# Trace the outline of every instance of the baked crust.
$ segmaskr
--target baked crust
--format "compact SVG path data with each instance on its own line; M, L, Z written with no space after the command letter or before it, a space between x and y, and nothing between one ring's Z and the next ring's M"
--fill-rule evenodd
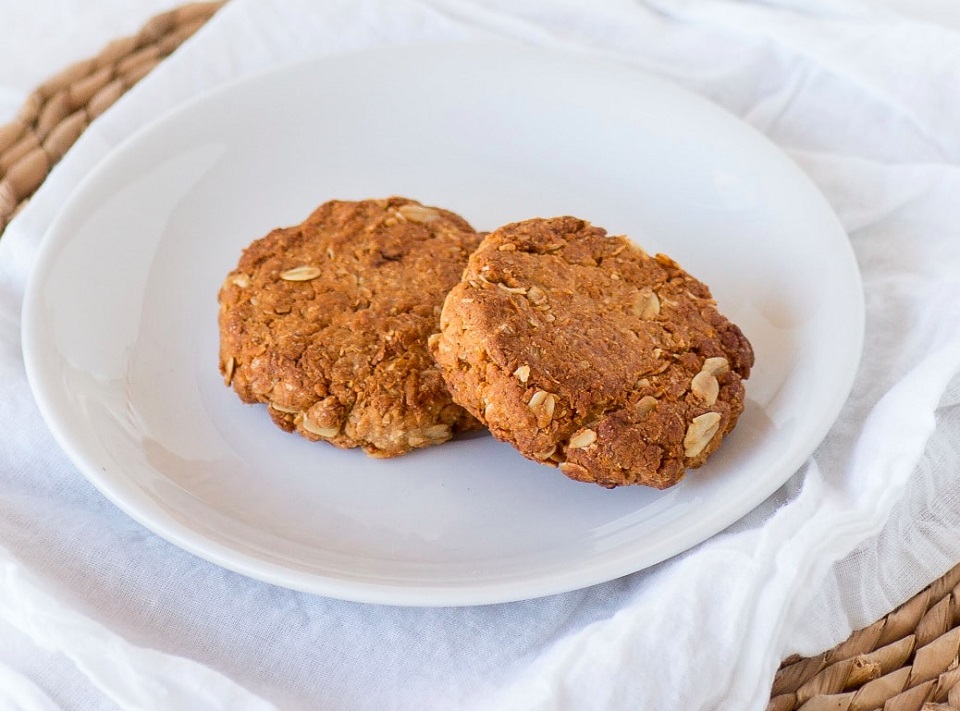
M559 467L567 477L608 487L641 484L663 489L679 482L687 469L701 466L735 425L743 409L744 385L754 361L753 349L738 327L720 314L708 288L663 254L652 257L624 237L608 237L604 230L572 216L511 223L489 234L470 258L462 280L447 296L441 316L441 332L429 342L454 400L478 418L498 439L509 442L528 458Z
M481 239L466 221L454 213L398 197L383 200L333 201L321 205L301 225L275 230L250 245L219 291L220 371L244 403L265 403L275 424L314 441L322 439L342 448L361 447L373 457L389 457L448 440L454 432L479 427L476 421L452 401L425 341L438 330L440 309L447 292L457 283L469 255Z

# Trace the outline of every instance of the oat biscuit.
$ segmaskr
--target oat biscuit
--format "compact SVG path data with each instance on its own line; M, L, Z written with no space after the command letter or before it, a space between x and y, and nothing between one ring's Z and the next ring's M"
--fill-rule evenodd
M361 447L373 457L389 457L448 440L454 432L480 426L463 409L453 403L427 347L427 337L438 330L441 305L448 290L458 282L468 256L481 239L465 220L453 213L394 196L386 200L332 201L319 206L301 225L274 230L244 250L237 268L228 275L219 292L220 369L226 381L246 403L265 403L272 420L284 430L294 431L311 440L325 440L341 448Z
M744 386L754 359L751 346L739 329L718 312L708 288L663 254L652 258L624 237L608 237L605 231L573 217L529 220L505 226L488 235L470 259L462 280L447 296L441 317L441 331L429 343L455 401L479 418L497 438L512 443L525 457L558 467L570 478L609 487L639 483L662 489L679 482L686 469L701 466L735 425L743 408Z

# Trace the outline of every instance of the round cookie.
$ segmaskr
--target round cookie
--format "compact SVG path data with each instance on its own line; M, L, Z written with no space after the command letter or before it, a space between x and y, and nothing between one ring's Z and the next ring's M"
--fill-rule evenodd
M438 368L427 349L427 337L438 330L441 305L449 289L457 283L469 256L481 237L457 214L397 196L385 200L333 201L321 205L301 225L274 230L245 249L236 269L228 275L219 292L220 369L226 381L246 403L266 403L272 420L284 430L294 431L311 440L325 440L341 448L361 447L373 457L392 457L415 448L445 442L457 431L476 428L479 424L451 400Z
M484 423L498 439L512 443L527 458L560 467L567 477L610 487L637 483L663 489L680 481L686 469L701 466L735 425L743 407L743 381L755 361L750 344L739 329L719 313L707 287L665 256L651 257L624 237L608 237L604 230L572 216L511 223L489 234L470 258L462 280L447 296L441 316L441 331L429 343L454 399Z

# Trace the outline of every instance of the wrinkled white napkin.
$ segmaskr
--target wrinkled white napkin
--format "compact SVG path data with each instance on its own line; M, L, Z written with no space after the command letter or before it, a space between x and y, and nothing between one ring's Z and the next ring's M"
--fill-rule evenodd
M881 616L960 560L960 494L953 482L960 474L960 146L960 33L855 1L609 0L588 4L531 0L327 0L233 0L200 33L91 127L0 241L0 699L3 709L454 709L764 709L778 661L792 652L814 654ZM92 489L56 446L32 403L19 350L19 310L26 277L43 232L83 175L117 143L157 114L224 81L299 58L381 45L491 37L513 37L535 45L588 49L662 75L727 107L775 141L805 169L828 198L850 235L864 279L867 314L865 356L850 399L824 443L782 489L743 520L683 556L620 580L539 600L463 609L404 609L347 603L284 590L233 574L178 550L132 522Z

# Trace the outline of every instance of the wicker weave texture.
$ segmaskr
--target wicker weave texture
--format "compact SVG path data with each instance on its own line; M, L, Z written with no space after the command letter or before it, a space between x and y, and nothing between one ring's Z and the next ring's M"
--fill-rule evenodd
M153 17L137 34L110 42L97 56L75 63L49 79L31 93L14 120L0 127L0 232L40 185L54 165L58 162L91 122L193 34L222 6L223 2L191 3Z
M792 657L783 661L772 686L769 711L960 711L960 564L884 618L859 631L838 646L822 654L808 658ZM16 118L0 128L0 232L46 178L47 174L79 137L87 126L209 19L225 2L191 3L152 18L136 35L112 41L95 57L71 65L32 92Z
M806 658L793 657L784 661L775 678L767 711L871 711L877 708L886 711L958 711L960 705L960 570L957 566L882 619L855 633L840 645L818 656Z

